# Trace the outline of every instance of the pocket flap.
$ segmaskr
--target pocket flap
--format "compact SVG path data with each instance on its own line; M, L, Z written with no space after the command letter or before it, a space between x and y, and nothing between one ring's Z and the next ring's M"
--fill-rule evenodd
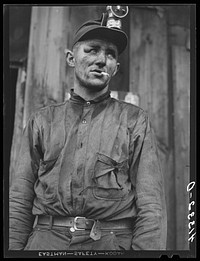
M116 161L109 157L103 154L99 153L97 153L97 161L100 161L106 164L114 167L115 166L118 164Z
M118 171L118 170L122 169L127 166L127 160L123 161L119 163L114 160L111 158L105 155L98 153L97 155L97 159L95 167L95 178L97 178L106 174L112 171Z
M113 168L108 166L107 168L104 167L106 166L101 163L98 164L97 162L95 170L96 172L95 177L97 178L102 176L108 173L109 172L113 171L115 169Z
M110 166L108 167L107 168L111 167L109 168L112 168L112 170L116 169L120 169L127 168L128 166L128 161L127 159L121 162L118 162L111 158L103 154L99 153L97 153L97 162L99 161L105 164L106 165Z

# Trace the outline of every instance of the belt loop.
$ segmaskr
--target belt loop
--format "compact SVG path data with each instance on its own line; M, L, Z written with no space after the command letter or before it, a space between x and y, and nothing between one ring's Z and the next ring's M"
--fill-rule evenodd
M49 229L52 229L53 221L53 216L51 214L49 217Z
M33 225L33 227L34 229L37 224L38 222L38 215L36 215Z

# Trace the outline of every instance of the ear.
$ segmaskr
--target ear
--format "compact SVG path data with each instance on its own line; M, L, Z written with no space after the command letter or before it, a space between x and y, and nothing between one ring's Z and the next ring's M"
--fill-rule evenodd
M120 63L117 63L115 70L112 75L112 76L116 75L116 74L119 70L120 67Z
M71 67L74 67L75 66L75 62L74 53L68 49L66 49L65 52L66 56L66 60L67 64Z

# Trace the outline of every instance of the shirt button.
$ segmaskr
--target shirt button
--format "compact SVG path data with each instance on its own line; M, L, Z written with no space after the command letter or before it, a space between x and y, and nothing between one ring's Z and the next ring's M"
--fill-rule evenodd
M86 104L87 104L88 107L90 104L89 100Z
M83 119L82 122L84 124L88 123L87 122L86 119Z

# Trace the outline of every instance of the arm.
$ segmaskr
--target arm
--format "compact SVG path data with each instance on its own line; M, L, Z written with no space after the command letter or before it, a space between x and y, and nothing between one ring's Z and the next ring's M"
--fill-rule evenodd
M35 196L34 191L34 184L37 178L37 172L39 164L40 158L40 154L38 150L39 143L39 139L38 130L34 117L31 117L28 122L23 134L22 142L16 171L14 179L12 184L10 188L9 203L9 250L22 250L25 246L29 235L32 230L33 220L32 209L33 201Z
M151 129L148 117L144 112L140 113L139 114L137 123L134 129L134 133L132 139L132 148L134 148L133 159L131 167L131 177L134 188L135 186L137 215L132 244L133 250L165 250L166 248L167 225L166 206L163 179L158 157L153 130Z

